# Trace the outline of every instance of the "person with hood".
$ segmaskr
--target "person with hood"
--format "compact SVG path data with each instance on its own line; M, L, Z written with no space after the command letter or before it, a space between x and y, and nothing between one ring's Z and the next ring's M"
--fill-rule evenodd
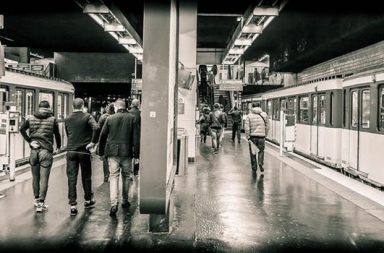
M111 103L107 105L105 109L105 113L101 115L99 120L98 123L100 132L103 127L104 123L105 123L107 118L111 115L115 113L114 107L113 103ZM103 156L102 158L103 164L104 182L108 182L109 178L109 170L108 161L107 157ZM100 152L98 149L98 153Z
M48 207L45 203L48 187L49 177L53 161L53 148L54 136L56 143L56 153L60 153L61 139L57 121L53 115L52 110L51 112L49 102L44 100L39 103L38 111L33 115L29 116L20 128L20 132L23 137L29 144L31 148L30 158L29 161L31 165L33 193L34 192L36 212L43 212L48 210ZM27 132L29 129L29 135Z
M223 126L225 122L223 115L223 114L220 109L220 104L215 102L213 111L209 114L209 119L211 131L212 143L212 147L215 153L219 150L220 145L220 141L221 131L223 130Z
M267 136L269 129L268 116L256 103L250 111L245 120L244 125L245 135L249 142L250 154L252 171L255 172L257 171L257 160L261 172L265 171L264 170L264 160L265 138ZM253 151L252 145L255 145L259 150L258 154L258 158L256 158L256 154Z

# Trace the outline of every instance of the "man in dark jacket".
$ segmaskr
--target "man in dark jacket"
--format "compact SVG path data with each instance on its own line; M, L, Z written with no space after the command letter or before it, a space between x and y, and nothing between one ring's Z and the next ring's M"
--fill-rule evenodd
M131 108L129 111L129 113L133 114L135 117L138 123L139 127L139 131L138 135L140 136L141 122L141 113L139 108L140 104L140 101L137 99L133 99L131 104ZM134 163L133 170L134 175L138 175L139 169L139 159L135 159ZM138 150L140 156L140 137L139 139Z
M116 113L108 117L101 132L99 143L100 156L104 155L108 157L109 168L110 172L110 195L111 205L110 216L115 216L118 210L119 196L119 183L120 171L122 176L122 207L127 209L130 205L128 199L128 195L130 180L130 176L132 168L132 158L138 159L139 155L139 126L138 121L132 114L127 112L126 109L125 101L118 99L115 103L115 107Z
M107 105L105 109L105 113L102 115L101 116L98 123L99 125L99 130L101 131L106 120L109 116L115 113L114 107L113 103L111 103ZM103 168L104 178L104 182L108 182L109 176L109 170L108 161L107 157L103 156L102 158L103 162ZM100 154L99 150L98 151Z
M45 101L41 101L39 104L39 109L34 115L29 117L20 128L20 132L25 140L28 142L31 148L30 159L33 180L32 182L35 199L36 212L40 212L47 211L47 205L45 204L45 200L47 193L49 177L53 161L53 140L55 135L57 154L60 150L61 144L61 137L59 131L58 124L51 111L50 108L49 102ZM29 128L29 135L26 133Z
M76 187L77 183L77 178L79 170L79 164L81 167L81 174L85 200L84 207L87 208L92 208L96 202L93 198L92 185L92 179L91 156L90 149L92 149L97 141L98 136L98 125L92 116L88 113L83 113L84 101L80 97L73 100L73 114L65 119L65 129L68 137L67 152L67 166L68 188L68 194L70 209L70 215L75 215L78 213L77 206L77 191Z
M237 134L238 143L240 143L241 135L240 131L241 125L241 121L242 117L241 112L236 106L227 113L232 116L233 125L232 128L232 141L235 142L235 138Z

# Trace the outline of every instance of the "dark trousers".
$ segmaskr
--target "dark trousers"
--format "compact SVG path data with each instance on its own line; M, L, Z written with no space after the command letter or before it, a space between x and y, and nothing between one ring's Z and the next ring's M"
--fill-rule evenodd
M93 196L92 187L92 182L91 178L92 174L91 163L91 156L87 152L81 153L83 152L78 152L68 151L67 156L67 166L68 188L68 197L70 205L77 205L77 178L79 170L79 164L81 168L81 174L82 182L84 193L84 197L86 201L91 200Z
M47 194L49 177L53 161L53 153L45 149L40 148L38 149L31 149L30 160L32 176L32 182L34 197L40 201L40 202L44 202Z
M104 177L109 177L109 171L108 158L104 156L103 157L103 169Z
M232 141L236 141L235 140L236 135L239 143L240 141L241 136L240 129L240 123L236 122L234 122L232 128Z
M256 159L256 153L254 156L252 153L251 147L251 143L249 143L249 147L251 162L251 166L253 171L257 171L257 159L259 165L263 165L264 163L264 156L265 142L265 138L263 137L253 137L251 136L250 140L255 144L259 151L257 155L259 156Z

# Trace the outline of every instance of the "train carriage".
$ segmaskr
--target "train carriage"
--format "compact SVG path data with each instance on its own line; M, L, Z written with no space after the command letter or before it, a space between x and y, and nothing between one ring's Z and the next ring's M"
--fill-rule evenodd
M50 104L55 117L57 118L62 139L62 145L66 146L66 135L64 129L64 118L71 113L74 93L74 88L71 83L61 80L12 69L7 68L4 76L0 77L0 113L4 113L9 109L9 105L15 105L17 110L20 114L20 124L25 120L27 116L33 114L38 107L39 102L46 99ZM27 162L30 151L29 145L23 139L21 135L17 135L15 142L16 147L16 164L19 165ZM7 155L7 149L8 144L6 135L0 133L0 142L7 145L1 145L0 154L0 161L4 163L4 160Z

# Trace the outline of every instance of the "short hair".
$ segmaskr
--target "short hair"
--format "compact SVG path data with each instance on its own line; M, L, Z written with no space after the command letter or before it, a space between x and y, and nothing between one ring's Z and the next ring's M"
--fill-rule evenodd
M224 109L224 105L222 104L220 104L220 108L223 109Z
M140 101L137 99L133 99L131 103L132 106L137 107L140 105Z
M42 100L41 102L40 100L39 107L40 108L48 108L46 109L50 108L50 105L48 101L44 100Z
M114 104L116 109L117 110L122 109L126 109L126 105L125 101L121 99L117 99Z
M81 98L75 98L73 101L73 108L77 110L81 109L84 105L84 100Z
M236 107L235 105L234 110L238 110L237 105Z
M220 104L219 103L215 103L214 106L215 109L219 109L220 108Z
M112 103L111 103L107 105L105 109L105 112L109 114L113 114L115 112L114 108L114 104Z

